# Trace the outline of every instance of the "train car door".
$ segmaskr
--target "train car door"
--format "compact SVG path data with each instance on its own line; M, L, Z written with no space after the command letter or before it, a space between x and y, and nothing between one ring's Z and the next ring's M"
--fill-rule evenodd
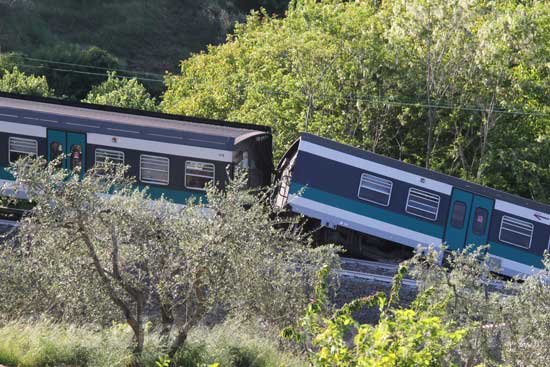
M491 221L492 212L494 205L494 200L483 196L475 195L472 204L468 229L468 234L466 240L466 244L483 245L487 244L489 225Z
M85 165L86 161L86 135L81 133L77 133L54 130L48 130L48 160L51 161L60 155L65 153L66 157L60 165L63 168L71 170L79 167L82 175L86 169Z
M445 238L445 242L449 250L456 250L464 247L468 231L470 219L470 213L472 205L473 195L474 194L454 188L452 193L450 211L446 227Z

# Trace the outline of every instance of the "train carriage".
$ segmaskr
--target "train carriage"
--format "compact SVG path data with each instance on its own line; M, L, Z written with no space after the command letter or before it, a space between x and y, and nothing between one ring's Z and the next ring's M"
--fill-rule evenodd
M232 171L238 166L248 170L250 187L270 185L272 171L271 132L269 127L153 113L103 106L62 102L57 100L0 94L0 185L12 182L13 178L6 169L10 163L25 155L44 156L50 161L62 154L67 155L62 164L64 168L72 169L78 166L83 171L108 159L113 162L129 165L129 175L136 177L139 186L149 186L153 198L163 195L177 203L184 203L191 195L200 196L204 194L206 182L215 181L222 189Z
M550 233L550 206L478 185L373 153L338 143L303 132L300 138L282 158L278 168L280 188L276 201L279 206L288 205L291 211L319 221L324 227L336 230L343 229L380 238L411 247L445 244L450 250L462 249L469 244L477 245L490 244L489 255L493 258L500 273L509 276L531 273L535 268L542 268L542 255L549 245Z

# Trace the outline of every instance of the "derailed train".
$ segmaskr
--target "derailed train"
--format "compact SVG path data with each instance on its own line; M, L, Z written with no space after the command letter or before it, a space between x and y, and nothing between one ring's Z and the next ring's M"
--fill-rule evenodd
M279 188L275 203L320 224L328 231L353 234L357 237L372 236L409 247L446 245L451 251L470 245L490 244L489 255L502 275L528 274L541 267L543 254L550 246L550 206L402 162L305 133L300 137L282 158L276 170ZM139 185L149 186L153 197L164 195L177 203L184 203L190 195L204 195L204 184L213 180L222 187L237 166L248 169L250 187L259 187L270 184L273 171L271 131L268 127L160 114L109 107L67 103L54 100L0 94L0 186L14 180L6 170L10 163L25 155L45 156L51 161L63 152L67 157L62 165L69 169L78 166L84 170L107 159L130 166L129 174L136 177Z

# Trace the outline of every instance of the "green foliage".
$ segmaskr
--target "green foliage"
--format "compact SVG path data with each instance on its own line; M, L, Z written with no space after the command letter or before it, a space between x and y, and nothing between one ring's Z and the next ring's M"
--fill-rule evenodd
M22 94L46 97L50 96L54 93L48 86L46 78L42 76L38 77L33 75L27 75L19 70L16 66L10 71L5 69L2 76L0 79L0 91L4 92Z
M2 52L11 51L21 52L33 57L37 56L36 49L54 49L61 45L75 44L82 48L95 45L115 56L131 70L148 71L161 74L166 70L176 70L180 59L205 49L206 45L223 42L226 34L236 21L243 18L243 12L236 8L232 1L222 0L187 1L171 0L139 0L93 1L88 2L61 0L25 0L17 1L0 2L0 44ZM62 61L52 52L47 56L53 56L53 60ZM102 79L94 79L92 84L97 84ZM73 98L66 90L59 90ZM84 99L85 93L75 98ZM156 83L156 89L163 85Z
M45 64L45 68L40 68L33 70L36 73L40 73L46 77L55 91L60 97L62 95L79 100L85 97L87 92L95 85L106 79L107 75L102 76L101 74L105 74L104 70L115 69L121 67L121 62L116 57L105 50L95 46L83 48L75 44L58 44L53 46L39 48L32 53L33 58L41 60L49 60L57 62L61 62L61 64ZM75 65L83 65L99 67L100 70L77 66ZM38 62L26 62L26 65L35 64ZM68 72L65 70L73 70L76 72Z
M298 0L291 2L286 18L279 18L256 12L252 13L245 24L239 24L225 45L215 46L182 62L181 74L169 77L162 107L167 112L265 124L272 126L275 132L275 157L279 158L301 131L308 131L332 139L542 201L547 201L550 196L550 157L547 140L549 121L546 87L550 79L545 55L550 52L550 10L545 1L522 2L518 1L492 2L483 0L391 1L321 1Z
M281 342L277 335L276 329L262 322L251 319L246 320L241 317L232 319L211 328L201 327L192 330L189 336L190 343L184 347L187 364L182 363L182 359L174 360L175 364L182 367L200 366L219 362L219 366L238 367L303 367L307 365L307 361L301 355L279 349Z
M454 323L443 319L446 302L431 304L427 303L424 294L420 294L410 308L402 309L395 305L399 298L400 285L406 271L406 267L401 267L396 275L389 298L382 292L351 302L335 312L331 317L323 317L327 297L326 293L327 287L322 284L327 280L328 269L323 269L320 274L320 281L316 289L316 298L309 306L306 315L299 325L301 332L291 329L283 330L283 336L297 340L308 348L311 364L315 366L388 366L454 366L452 353L466 335L466 329L456 327ZM373 307L377 306L380 312L380 317L376 325L361 324L353 318L353 312L365 307ZM348 341L352 338L353 342Z
M0 324L0 363L10 366L29 367L58 366L64 365L96 367L125 367L132 358L131 352L127 347L132 335L129 327L117 325L100 330L92 327L78 327L67 324L61 324L46 320L40 320L24 321L20 320ZM156 334L148 334L145 345L144 360L146 366L155 366L151 361L161 350L160 336Z
M233 0L237 6L247 11L254 9L258 10L261 8L265 8L269 14L275 13L282 16L288 7L290 0Z
M99 367L127 367L133 359L132 353L127 347L132 335L130 328L122 324L114 324L110 327L82 326L36 319L31 321L13 321L0 324L0 364L17 367L74 366ZM145 349L140 363L145 367L201 367L212 366L218 360L219 366L230 367L243 367L234 361L242 360L237 351L244 351L252 363L243 366L250 367L303 367L307 364L298 357L278 349L277 339L272 334L256 324L239 320L232 320L211 328L201 327L191 331L188 343L170 360L164 355L163 338L160 334L151 331L146 334Z
M550 364L550 356L544 347L546 336L549 332L550 321L548 299L550 299L549 264L546 259L546 269L519 281L502 281L492 274L490 270L499 267L487 256L487 247L479 247L449 254L446 267L437 266L437 253L431 253L428 257L417 255L410 263L412 274L419 282L421 292L424 296L424 302L429 305L445 303L441 315L444 322L453 322L468 330L468 334L454 350L461 366L473 366L479 364L486 366L545 366Z
M106 105L128 108L152 111L156 111L158 107L155 100L146 89L143 85L138 82L136 78L130 79L117 76L116 72L109 72L107 80L101 84L93 87L86 97L82 102L95 104Z
M19 53L11 52L12 53L8 53L0 54L0 76L4 74L7 71L9 71L13 69L19 65L23 64L24 62L22 58L23 55Z

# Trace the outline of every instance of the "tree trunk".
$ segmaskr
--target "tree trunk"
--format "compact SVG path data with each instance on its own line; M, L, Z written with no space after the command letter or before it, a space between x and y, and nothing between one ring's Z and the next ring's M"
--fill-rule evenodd
M186 340L188 335L188 331L187 327L184 327L179 330L177 335L173 341L170 347L168 355L172 358L178 350L179 348L183 346Z
M144 347L144 331L143 324L134 319L129 319L131 320L127 320L128 325L130 326L134 334L135 344L133 351L133 360L130 367L141 367L141 359Z

